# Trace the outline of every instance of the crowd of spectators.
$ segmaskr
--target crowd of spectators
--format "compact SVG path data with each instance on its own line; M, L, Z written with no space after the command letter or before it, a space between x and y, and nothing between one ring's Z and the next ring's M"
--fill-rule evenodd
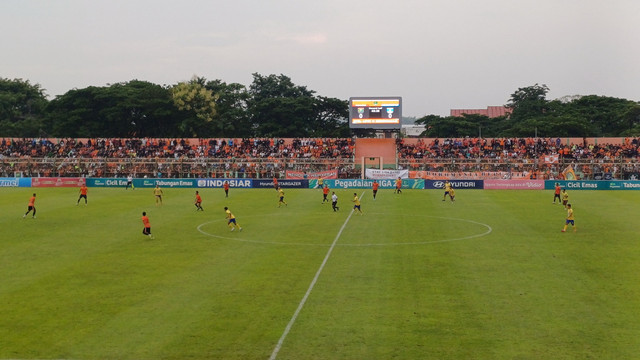
M405 142L402 138L396 141L399 163L413 170L421 170L435 172L473 173L482 172L494 172L506 177L520 177L552 179L562 179L567 166L571 166L581 178L596 178L598 174L613 173L638 173L640 169L640 138L626 138L619 144L606 143L602 144L584 142L567 144L559 138L502 138L490 139L469 137L458 139L434 139Z
M619 158L640 158L640 142L638 138L627 139L621 144L587 144L585 140L582 144L563 144L562 139L540 138L504 138L490 139L469 137L460 139L433 139L428 144L421 139L414 144L405 144L401 138L397 140L398 157L406 159L441 158L450 159L535 159L543 157L556 155L560 158L579 160L584 159L603 159L607 160Z
M283 177L285 169L311 171L337 169L346 177L352 169L343 164L352 162L355 146L352 138L324 139L255 139L62 139L53 141L49 139L0 139L0 176L19 172L27 176L82 176L103 177L135 175L154 177Z
M254 138L246 139L0 139L0 176L11 176L17 172L30 176L86 176L99 177L126 176L133 173L138 176L163 177L283 177L286 170L320 171L337 168L340 177L357 177L358 171L355 167L355 140L350 138L333 139L329 138L297 139ZM567 163L592 164L575 169L586 176L594 173L611 171L608 164L617 163L622 171L639 172L640 150L640 139L634 138L625 139L618 144L577 143L567 144L560 139L542 138L463 138L459 139L397 139L396 144L399 166L410 170L467 172L494 171L525 174L535 169L538 174L550 174L545 176L559 176Z
M0 156L9 157L78 158L213 158L219 159L312 158L320 159L333 158L353 158L354 144L352 138L299 139L209 139L144 139L61 139L57 141L52 141L48 139L3 139L0 143Z

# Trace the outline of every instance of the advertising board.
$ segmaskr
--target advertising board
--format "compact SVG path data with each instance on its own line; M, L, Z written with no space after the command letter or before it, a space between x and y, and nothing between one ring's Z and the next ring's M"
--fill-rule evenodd
M483 189L484 184L484 180L450 180L449 182L454 190L461 189ZM443 189L445 181L443 180L425 180L425 189Z
M296 180L282 179L277 181L280 188L309 188L309 180L301 180L303 179ZM261 179L253 179L253 188L274 188L273 180ZM325 180L325 184L326 182L329 180Z
M79 187L85 183L86 178L76 177L35 177L31 179L31 187Z
M0 178L0 187L31 187L31 178L13 177L11 178Z
M513 180L491 179L486 179L483 183L483 188L486 190L543 190L545 189L545 180Z

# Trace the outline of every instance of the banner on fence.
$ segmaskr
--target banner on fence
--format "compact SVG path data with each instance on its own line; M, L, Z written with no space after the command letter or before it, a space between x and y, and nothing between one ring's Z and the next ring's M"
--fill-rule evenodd
M319 178L328 179L337 179L338 175L338 172L335 168L334 170L318 171L306 171L286 170L286 179L296 180L317 179Z
M398 179L396 178L409 179L409 170L395 170L373 169L365 169L365 177L368 179Z
M79 187L85 184L85 178L77 177L32 177L31 180L31 187Z
M527 171L520 172L498 171L480 171L476 172L472 171L465 172L431 171L410 171L410 178L421 178L429 180L438 180L457 179L462 180L471 179L475 180L492 179L528 179L531 174Z

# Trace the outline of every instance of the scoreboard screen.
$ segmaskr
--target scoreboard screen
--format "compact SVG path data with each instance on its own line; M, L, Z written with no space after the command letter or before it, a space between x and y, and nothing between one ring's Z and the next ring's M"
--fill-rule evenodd
M402 107L402 97L351 97L349 100L349 120L350 128L388 129L401 129Z

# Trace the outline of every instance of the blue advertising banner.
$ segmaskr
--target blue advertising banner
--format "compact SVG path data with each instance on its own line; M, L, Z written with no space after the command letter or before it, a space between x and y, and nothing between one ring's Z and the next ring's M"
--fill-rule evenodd
M278 180L279 187L284 188L309 188L309 180L306 179L302 180L288 180L282 179L284 180ZM253 188L274 188L273 180L261 179L253 179ZM325 184L327 181L325 179Z
M253 187L253 182L256 180L250 179L197 179L196 184L198 188L222 188L225 182L228 182L230 188L249 188Z
M606 182L609 190L640 190L640 181L633 181L621 180L619 181L604 181Z
M15 177L11 178L0 178L0 187L31 187L31 178L18 178Z
M86 183L87 187L122 187L124 188L127 184L127 180L124 178L87 178Z
M134 179L133 183L134 187L149 188L155 187L157 184L161 187L174 188L192 188L196 187L196 179L170 179L164 178L150 179L146 179Z
M545 180L545 190L551 190L555 189L555 183L559 184L561 188L571 189L576 190L609 190L608 181L579 181L557 180Z
M450 180L449 182L454 190L461 189L484 189L484 180ZM425 180L425 189L443 189L445 181L443 180Z
M329 179L324 182L330 188L341 188L345 189L350 188L371 188L374 181L373 179ZM425 179L402 179L402 189L424 189L425 183ZM395 179L382 179L377 181L379 185L379 189L395 189Z

